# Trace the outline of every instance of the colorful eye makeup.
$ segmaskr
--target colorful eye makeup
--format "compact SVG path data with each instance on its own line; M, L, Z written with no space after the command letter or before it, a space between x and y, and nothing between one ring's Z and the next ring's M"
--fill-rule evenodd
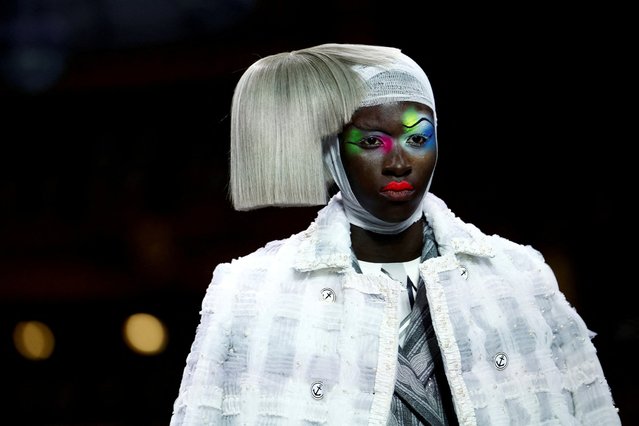
M432 121L426 116L418 111L414 107L410 107L403 113L402 118L402 123L405 128L409 129L413 129L417 130L427 136L431 137L434 132L434 127Z
M417 111L417 109L413 107L409 107L402 115L402 124L407 128L413 128L423 120L428 120L424 115Z
M412 107L403 112L401 119L404 130L403 135L397 139L402 141L408 146L415 148L426 148L430 146L434 135L434 128L433 124L425 114ZM385 154L391 151L396 141L393 137L381 131L365 131L355 127L351 127L344 133L345 151L348 155L359 154L368 150L374 150L379 148Z

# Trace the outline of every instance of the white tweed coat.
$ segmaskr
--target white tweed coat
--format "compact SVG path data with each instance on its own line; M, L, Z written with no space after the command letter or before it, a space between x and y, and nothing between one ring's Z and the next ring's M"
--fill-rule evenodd
M201 319L186 365L170 425L386 425L394 386L398 345L398 299L404 289L385 275L357 274L352 266L349 226L338 193L320 213L307 230L280 241L273 241L250 255L217 266L202 305ZM592 341L593 335L559 290L555 276L538 251L497 236L486 236L473 225L462 222L433 194L426 195L423 205L425 216L433 228L441 256L424 261L420 266L456 412L461 425L620 425L620 420Z

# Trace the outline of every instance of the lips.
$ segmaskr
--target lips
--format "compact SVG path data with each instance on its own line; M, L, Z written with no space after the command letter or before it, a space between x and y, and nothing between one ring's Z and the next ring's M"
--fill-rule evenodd
M406 181L392 181L382 188L382 192L393 191L410 191L414 190L414 188L411 184Z
M381 195L394 202L403 202L408 201L412 199L415 193L414 187L409 183L405 181L392 181L382 188Z

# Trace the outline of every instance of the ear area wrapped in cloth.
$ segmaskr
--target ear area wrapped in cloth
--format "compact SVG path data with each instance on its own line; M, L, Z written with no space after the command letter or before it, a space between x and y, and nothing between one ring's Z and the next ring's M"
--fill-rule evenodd
M361 76L353 70L353 66L384 66L391 63L401 54L399 49L379 46L336 44L325 44L300 50L267 56L253 63L242 75L235 89L232 102L231 119L230 197L236 210L249 210L269 206L304 206L325 204L328 200L328 180L325 176L322 151L322 139L340 132L364 98L366 89Z

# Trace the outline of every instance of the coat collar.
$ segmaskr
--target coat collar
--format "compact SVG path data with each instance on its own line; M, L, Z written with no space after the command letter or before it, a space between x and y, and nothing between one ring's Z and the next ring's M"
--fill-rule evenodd
M344 211L342 196L338 193L332 197L327 206L319 211L317 217L307 230L301 233L301 242L296 257L294 267L299 271L311 271L321 269L330 269L342 271L352 267L352 257L350 235L350 225ZM486 242L487 237L473 225L465 223L455 216L442 200L428 192L422 204L425 216L428 221L433 228L440 254L459 253L483 257L493 257L492 247Z

